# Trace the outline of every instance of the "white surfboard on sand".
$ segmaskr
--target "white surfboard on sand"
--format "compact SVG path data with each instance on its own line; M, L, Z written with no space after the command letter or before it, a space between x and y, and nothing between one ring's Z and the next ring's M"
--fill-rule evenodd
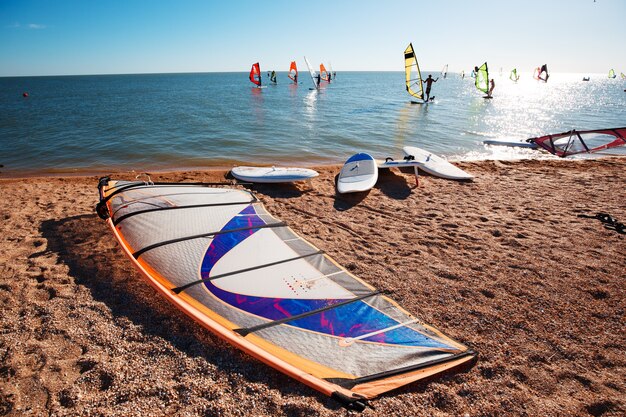
M460 180L469 180L474 179L472 175L455 166L446 160L428 151L416 147L406 146L402 149L406 155L411 156L418 162L422 164L418 168L432 175L447 179Z
M376 184L378 177L378 168L375 160L371 155L364 153L358 153L348 159L340 171L337 183L337 191L340 193L348 193L361 192L369 190Z
M231 174L240 181L256 183L286 183L307 180L317 177L319 174L315 171L310 169L294 167L259 167L239 166L231 169Z

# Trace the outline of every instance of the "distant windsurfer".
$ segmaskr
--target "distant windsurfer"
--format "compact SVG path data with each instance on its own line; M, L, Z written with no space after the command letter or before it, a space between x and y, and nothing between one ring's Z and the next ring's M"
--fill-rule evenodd
M427 79L423 80L426 85L426 90L425 92L426 96L426 100L424 101L429 101L430 99L430 94L432 83L437 81L440 78L434 79L433 79L431 74L429 74Z
M495 87L495 82L493 78L490 81L490 87L487 93L487 97L491 98L492 97L492 93Z
M319 89L321 81L321 73L318 73L316 77L316 87Z
M271 73L270 80L271 82L276 83L277 83L276 74L277 73L273 70Z
M547 66L547 64L543 64L540 69L539 75L539 79L544 80L542 81L547 82L549 77ZM543 78L542 79L541 74L545 72L545 78Z

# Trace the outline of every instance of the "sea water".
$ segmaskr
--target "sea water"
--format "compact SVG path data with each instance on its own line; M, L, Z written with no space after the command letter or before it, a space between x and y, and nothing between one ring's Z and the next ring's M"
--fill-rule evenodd
M401 158L403 145L417 146L454 160L506 159L552 157L539 151L486 146L481 143L486 139L523 139L577 128L581 130L626 126L626 82L599 74L553 74L547 83L534 80L528 72L516 83L508 79L508 74L491 74L495 81L494 99L488 100L476 89L472 78L449 72L445 80L438 72L423 71L424 78L430 73L439 79L431 88L436 100L430 104L410 104L402 72L340 72L330 85L324 82L317 91L308 73L301 72L298 85L291 84L285 73L278 73L278 84L270 85L264 72L264 89L256 88L248 79L248 73L218 73L21 77L0 78L0 161L2 174L50 173L171 170L240 164L305 165L341 163L354 153L367 152L378 158ZM583 75L590 75L590 82L582 82Z

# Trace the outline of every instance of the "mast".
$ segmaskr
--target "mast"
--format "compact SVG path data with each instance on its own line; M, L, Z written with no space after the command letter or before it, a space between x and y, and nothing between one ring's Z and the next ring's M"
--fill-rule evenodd
M312 68L310 63L306 57L305 55L304 58L304 59L310 74L313 84L313 86L317 89L319 88L315 79L316 74L314 70Z

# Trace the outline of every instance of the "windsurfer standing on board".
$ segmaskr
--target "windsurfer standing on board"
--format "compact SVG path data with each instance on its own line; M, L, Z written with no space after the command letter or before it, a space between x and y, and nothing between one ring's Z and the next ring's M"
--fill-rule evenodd
M429 74L428 77L424 82L426 85L426 92L425 90L426 97L426 101L429 101L430 99L430 94L432 83L438 81L438 78L433 80L432 75Z
M492 93L495 87L495 82L493 78L490 81L490 87L487 94L487 97L492 97Z
M316 86L319 90L319 88L321 81L321 75L319 72L316 77Z

